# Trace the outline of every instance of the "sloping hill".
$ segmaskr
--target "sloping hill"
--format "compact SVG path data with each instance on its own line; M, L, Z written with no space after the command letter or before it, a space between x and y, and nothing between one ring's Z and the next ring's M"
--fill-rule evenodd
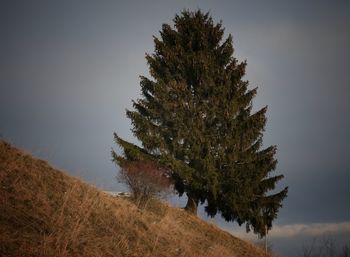
M239 239L196 217L189 215L183 210L173 208L161 203L155 203L146 210L141 211L127 200L120 198L114 198L97 189L50 166L47 162L36 159L0 140L0 256L102 256L116 256L169 257L173 256L194 257L210 257L249 256L254 257L265 256L261 250L246 242Z

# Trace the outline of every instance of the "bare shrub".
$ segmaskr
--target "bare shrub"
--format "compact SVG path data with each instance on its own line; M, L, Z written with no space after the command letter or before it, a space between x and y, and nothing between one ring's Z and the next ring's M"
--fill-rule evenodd
M133 199L138 207L143 208L146 206L150 199L157 197L163 197L170 194L172 187L170 171L167 169L160 166L157 162L151 161L131 161L124 164L120 171L119 175L117 177L118 181L127 185L131 191Z
M343 247L341 248L337 247L337 243L331 236L325 235L323 237L317 238L317 237L313 239L311 243L309 244L304 245L302 251L299 255L301 257L350 257L350 249L348 245L343 245Z
M344 245L340 253L339 257L350 257L350 245Z

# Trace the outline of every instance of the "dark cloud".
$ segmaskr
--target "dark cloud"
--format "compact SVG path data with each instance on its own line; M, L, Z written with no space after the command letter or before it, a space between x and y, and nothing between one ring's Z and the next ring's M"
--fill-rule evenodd
M222 20L227 33L233 33L237 58L248 62L248 78L252 87L259 86L258 94L254 102L255 109L268 105L268 122L265 135L265 145L278 144L278 172L287 176L281 184L290 186L290 193L276 222L280 225L302 223L344 222L349 220L350 210L348 204L350 174L348 153L350 124L350 78L349 74L350 46L350 1L202 1L154 1L148 2L130 1L126 4L111 1L2 1L0 9L0 28L1 32L0 49L0 133L3 137L64 169L93 183L110 190L122 189L114 180L116 169L110 161L110 150L113 146L112 133L117 132L128 140L136 142L130 131L131 125L125 116L125 108L131 108L131 100L139 96L139 75L148 75L144 54L153 50L152 35L157 35L162 23L171 23L174 14L185 8L209 10L216 21ZM217 219L219 225L226 226L221 220Z

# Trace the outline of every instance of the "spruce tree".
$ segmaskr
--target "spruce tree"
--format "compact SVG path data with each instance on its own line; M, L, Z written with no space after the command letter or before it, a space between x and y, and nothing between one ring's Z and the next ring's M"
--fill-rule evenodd
M134 110L127 110L127 115L132 121L133 133L142 144L141 148L126 141L114 134L116 143L123 149L123 156L112 152L114 161L121 166L129 161L142 160L154 160L171 169L175 188L180 195L186 193L188 200L186 207L188 211L196 213L198 204L206 202L206 211L211 217L219 213L228 221L237 221L240 225L245 222L248 231L253 227L253 231L264 236L266 229L270 229L283 200L287 194L287 187L280 192L268 193L275 188L276 182L282 179L283 175L272 176L271 172L275 170L277 162L275 158L276 146L262 148L262 140L266 119L266 107L252 114L252 100L257 92L257 88L248 89L248 81L243 80L246 68L246 62L239 62L233 56L232 35L224 39L224 29L221 23L215 24L208 13L184 11L174 17L174 27L164 23L159 38L154 37L155 52L146 56L152 80L141 75L140 80L142 98L133 102Z

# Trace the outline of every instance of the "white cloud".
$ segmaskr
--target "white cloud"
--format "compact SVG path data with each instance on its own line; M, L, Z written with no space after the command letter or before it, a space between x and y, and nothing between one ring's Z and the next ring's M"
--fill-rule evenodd
M340 223L322 223L302 224L298 224L279 226L275 226L271 231L271 236L276 237L290 237L302 234L304 235L313 236L317 236L322 235L328 233L335 234L345 232L350 232L350 222L344 222Z
M350 222L342 222L340 223L317 223L303 224L279 225L275 225L271 231L269 231L269 237L276 238L285 238L299 236L313 236L311 237L320 236L326 234L334 234L345 233L350 232ZM246 233L244 229L235 230L225 229L235 235L242 238L248 239L252 239L257 237L252 233Z

